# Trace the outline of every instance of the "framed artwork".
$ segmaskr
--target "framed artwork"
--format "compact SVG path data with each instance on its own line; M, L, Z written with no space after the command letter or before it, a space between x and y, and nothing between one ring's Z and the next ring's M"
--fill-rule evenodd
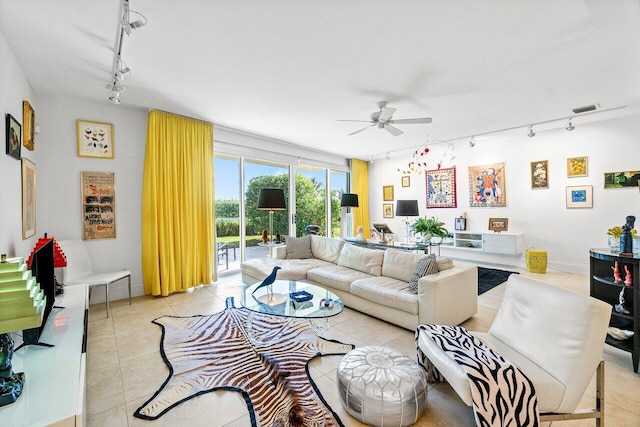
M6 154L11 156L19 160L21 157L21 126L11 114L6 114Z
M593 208L593 191L592 186L588 185L589 186L566 186L566 208Z
M22 214L22 237L24 240L36 234L36 173L35 164L26 158L22 158Z
M395 186L392 185L388 186L383 186L383 201L393 201L394 199L394 187Z
M383 206L383 217L386 218L393 218L394 216L393 208L393 204L391 203L384 203Z
M35 150L34 149L35 131L35 113L28 101L23 101L23 138L22 140L24 147L31 151Z
M638 187L640 179L640 171L626 171L622 172L610 172L604 173L604 189L615 188L621 188Z
M77 120L78 157L84 157L107 158L114 159L114 154L113 124L108 123L103 123L84 120Z
M490 218L489 221L488 229L495 232L507 231L508 229L508 218Z
M469 199L470 207L507 207L506 172L506 162L481 166L468 166L469 176Z
M455 230L459 231L463 231L466 230L466 218L462 217L457 217L459 218L455 218Z
M540 161L530 162L531 178L531 185L532 189L548 189L549 187L548 174L549 176L548 165L548 160L544 160Z
M442 168L442 169L426 171L425 177L426 181L426 208L453 208L457 207L456 182L456 168Z
M402 187L410 187L410 176L402 176Z
M116 234L115 211L115 174L110 172L82 172L82 205L83 227L83 239L87 240L92 239L115 238Z
M579 156L581 157L567 158L567 177L571 178L574 177L584 177L588 176L588 156Z

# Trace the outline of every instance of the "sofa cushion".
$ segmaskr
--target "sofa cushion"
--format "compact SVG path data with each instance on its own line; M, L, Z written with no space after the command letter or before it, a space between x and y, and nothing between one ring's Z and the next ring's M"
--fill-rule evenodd
M413 273L421 259L426 256L423 254L393 249L387 249L384 253L382 268L382 275L406 282L410 281Z
M311 249L311 235L307 235L299 238L295 237L287 237L286 242L286 259L303 259L314 258Z
M376 249L371 249L359 247L351 244L346 244L343 247L338 260L338 266L348 267L371 275L378 276L382 275L382 263L384 255L384 252Z
M398 309L413 314L418 314L419 311L418 298L407 290L407 282L384 276L354 280L351 284L349 289L351 294L381 305Z
M283 268L277 272L277 279L286 280L299 280L306 279L308 270L310 269L335 264L313 258L305 259L296 259L286 260L263 257L249 260L242 263L241 268L243 273L260 280L266 278L272 271L274 266L279 266Z
M431 254L421 259L416 268L413 272L411 278L409 282L409 291L414 294L418 294L418 280L422 277L426 275L433 274L438 272L438 264L436 260L435 254Z
M447 257L441 256L437 256L436 259L438 266L438 271L443 271L448 269L453 268L454 264L452 259Z
M355 280L375 277L365 273L351 269L351 268L339 266L334 264L330 264L319 268L310 269L307 273L307 279L320 285L344 291L349 292L351 283Z
M338 260L343 246L345 242L343 240L336 238L331 238L315 235L311 235L311 250L313 257L336 264Z

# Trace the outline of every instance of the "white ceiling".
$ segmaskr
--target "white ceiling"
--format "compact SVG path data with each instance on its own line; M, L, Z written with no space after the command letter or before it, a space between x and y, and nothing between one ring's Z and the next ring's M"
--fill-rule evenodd
M123 39L123 59L133 72L124 82L121 107L155 108L211 121L215 124L361 159L418 146L429 140L445 140L572 115L572 108L597 103L604 109L627 105L624 109L588 116L590 121L637 113L640 106L640 5L638 0L457 0L303 0L183 0L130 0L131 9L143 13L149 23ZM36 93L69 96L106 103L119 26L120 0L0 0L0 28ZM336 119L367 119L382 99L398 110L393 118L433 117L433 124L397 125L406 133L397 137L374 127L351 137L347 135L365 124L340 122Z

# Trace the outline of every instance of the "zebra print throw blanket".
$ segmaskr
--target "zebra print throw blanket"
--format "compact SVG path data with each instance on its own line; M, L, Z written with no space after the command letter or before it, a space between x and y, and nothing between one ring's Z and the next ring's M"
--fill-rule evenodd
M539 423L537 400L533 384L520 369L488 347L462 327L427 324L419 325L416 334L416 342L421 331L442 348L445 353L466 370L470 383L474 414L477 426L528 426L537 427ZM427 381L446 381L417 345L419 364L427 371Z
M244 308L234 308L232 298L227 298L227 309L213 315L185 317L163 316L152 321L162 327L161 354L170 371L169 376L152 398L135 411L134 416L144 419L155 420L177 405L198 395L220 389L224 389L241 393L249 410L252 426L296 427L301 426L344 426L337 415L328 405L310 379L307 364L313 357L331 354L344 354L355 347L319 338L312 331L307 321L253 313ZM266 344L256 343L247 332L247 321L250 315L251 328L254 332L279 330L278 339Z

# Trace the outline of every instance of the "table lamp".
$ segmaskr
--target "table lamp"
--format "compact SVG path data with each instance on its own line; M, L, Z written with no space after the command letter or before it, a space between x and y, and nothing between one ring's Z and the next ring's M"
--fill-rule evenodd
M269 224L270 240L268 244L273 244L273 214L275 210L285 210L286 206L284 193L283 189L265 188L260 190L257 208L259 210L265 210L269 211Z
M409 216L419 216L418 204L417 200L398 200L396 206L396 216L402 216L406 217L405 221L405 226L407 245L409 244L410 236Z
M359 207L358 200L358 195L353 193L343 193L341 197L341 208L346 208L341 216L341 233L340 237L343 239L347 238L351 238L354 236L353 229L353 214L350 209L353 207Z
M23 258L15 258L7 259L5 255L1 258L6 262L0 262L0 407L16 401L22 392L25 379L24 373L13 373L11 362L13 354L13 341L10 332L39 327L42 322L45 309L46 299L43 292L28 268Z

